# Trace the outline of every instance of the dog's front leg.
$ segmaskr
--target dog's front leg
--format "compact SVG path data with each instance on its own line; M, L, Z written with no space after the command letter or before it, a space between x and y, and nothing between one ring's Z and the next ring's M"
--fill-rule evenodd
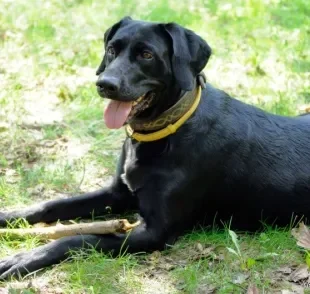
M76 250L84 248L94 248L105 253L111 252L116 255L122 252L144 252L163 249L165 240L161 233L152 228L147 228L142 224L127 234L99 235L82 235L70 237L65 237L40 247L36 248L29 252L21 253L11 257L1 260L0 261L0 280L6 279L12 276L21 276L58 263L67 258L70 250Z
M100 216L106 214L111 209L113 213L119 213L123 212L127 209L133 208L135 199L132 194L128 191L127 187L122 185L121 187L109 187L93 192L69 198L49 201L37 204L24 209L10 212L0 213L0 226L6 226L8 222L16 219L23 218L27 220L31 224L41 222L45 222L47 223L59 220L68 220L76 218L90 218L93 216Z
M110 186L97 191L65 199L54 200L40 203L20 210L9 212L0 212L0 227L6 226L8 222L16 219L23 218L27 220L31 224L41 222L45 222L47 223L60 220L68 220L78 218L90 218L93 216L101 216L107 213L107 209L111 209L113 214L123 213L127 210L135 209L137 200L129 190L120 177L120 176L123 171L123 166L125 155L125 148L120 157L117 171L114 180Z

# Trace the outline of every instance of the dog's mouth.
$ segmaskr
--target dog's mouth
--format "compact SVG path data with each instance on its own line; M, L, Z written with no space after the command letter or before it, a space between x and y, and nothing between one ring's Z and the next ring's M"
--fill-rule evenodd
M156 95L154 91L149 91L133 101L128 102L113 100L111 100L105 110L104 116L105 122L107 127L111 129L117 129L128 123L135 117L150 107L153 103L155 99Z

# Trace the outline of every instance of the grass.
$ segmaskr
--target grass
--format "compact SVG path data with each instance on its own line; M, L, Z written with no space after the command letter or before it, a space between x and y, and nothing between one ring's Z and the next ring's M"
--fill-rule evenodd
M240 288L246 290L246 285L253 283L260 289L264 291L281 287L281 282L278 286L274 284L275 277L273 273L283 265L292 264L292 262L302 262L301 258L296 250L287 255L288 248L295 248L294 241L290 237L288 231L274 230L267 230L256 235L241 235L239 242L239 247L241 254L239 257L229 251L228 248L234 248L233 242L228 233L219 231L219 232L192 234L182 242L186 248L189 243L198 242L204 247L208 248L216 246L210 257L193 262L181 269L174 271L178 278L184 280L184 289L186 293L194 293L200 287L215 287L218 293L240 293Z
M208 81L239 99L277 114L296 115L310 102L310 9L307 0L245 0L201 0L102 1L82 0L16 1L0 0L0 209L12 209L26 206L36 202L59 197L70 197L75 194L97 189L107 183L114 171L117 156L124 138L123 130L112 131L105 128L101 117L106 102L98 97L94 86L95 72L103 53L102 39L104 31L113 23L126 15L142 19L166 22L175 21L194 30L207 40L214 52L205 70ZM240 254L235 254L227 248L237 250L228 230L196 231L183 237L175 246L160 254L122 256L116 259L92 251L87 254L81 252L73 253L71 261L53 267L17 283L13 280L0 285L11 293L213 293L243 293L251 283L256 285L262 293L275 293L285 289L295 289L299 285L287 282L287 276L278 269L285 266L290 269L304 263L304 255L298 248L288 229L284 230L267 228L262 232L252 235L237 233ZM0 257L33 248L40 243L37 239L10 240L5 238L0 240Z

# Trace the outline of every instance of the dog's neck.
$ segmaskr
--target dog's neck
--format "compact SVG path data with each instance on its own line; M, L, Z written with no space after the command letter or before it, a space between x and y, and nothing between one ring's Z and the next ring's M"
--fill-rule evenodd
M177 121L190 109L194 102L197 96L198 88L200 85L204 89L206 80L204 73L200 73L195 80L194 86L193 90L189 91L179 91L180 93L175 101L171 101L172 105L163 111L155 118L151 119L141 118L136 118L130 122L130 128L135 131L144 132L146 133L156 131L164 128L171 124L175 123Z
M201 95L201 88L205 88L205 84L206 80L204 74L200 73L195 80L194 86L193 90L182 93L180 98L170 107L162 112L160 115L153 119L145 120L147 119L139 119L137 118L132 121L125 127L128 136L133 138L139 141L154 141L165 137L175 132L192 114L196 109L199 103Z

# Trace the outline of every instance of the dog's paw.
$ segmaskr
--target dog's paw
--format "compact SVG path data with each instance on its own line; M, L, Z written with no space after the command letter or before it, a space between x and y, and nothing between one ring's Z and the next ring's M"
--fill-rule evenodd
M4 280L14 276L15 277L23 276L23 275L32 270L35 270L35 262L36 260L34 254L31 252L24 252L26 253L21 253L11 257L6 258L2 260L0 260L0 280Z
M50 259L48 255L49 249L49 244L41 246L27 252L23 252L7 258L0 260L0 280L5 280L11 277L19 278L29 273L31 273L47 266L50 264Z
M58 263L66 258L70 248L76 246L76 239L79 245L78 248L82 247L83 241L84 240L82 236L75 236L73 237L65 237L54 241L45 245L36 248L32 250L27 252L23 252L7 258L0 260L0 280L5 280L11 277L16 277L18 278L28 274L32 273L49 266Z

